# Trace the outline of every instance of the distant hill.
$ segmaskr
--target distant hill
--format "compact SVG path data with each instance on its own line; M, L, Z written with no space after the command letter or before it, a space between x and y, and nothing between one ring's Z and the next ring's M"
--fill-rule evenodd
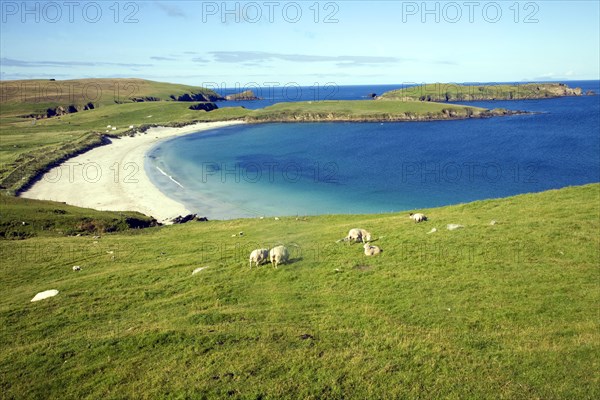
M581 96L583 93L581 88L571 88L562 83L541 83L489 85L463 85L448 83L436 83L404 88L387 92L380 96L379 99L386 100L425 101L441 102L452 101L471 101L504 100L536 99L562 97L567 96Z
M22 116L27 115L40 118L66 114L113 104L137 102L162 101L207 102L225 100L222 96L212 90L201 87L152 81L148 80L132 78L119 78L117 79L87 79L65 80L26 80L0 81L0 103L3 107L2 115Z

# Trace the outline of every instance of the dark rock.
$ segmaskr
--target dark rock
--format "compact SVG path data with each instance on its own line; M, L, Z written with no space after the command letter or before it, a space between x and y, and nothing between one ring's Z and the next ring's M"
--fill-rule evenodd
M367 96L368 98L375 99L377 98L377 94L375 93L369 93Z
M225 98L208 94L207 95L199 93L185 93L185 94L178 96L171 95L170 98L176 101L187 102L210 102L222 100L225 100Z
M215 103L209 102L203 102L205 103L200 103L193 105L188 108L191 110L203 110L208 112L214 110L218 109L218 107Z
M132 101L137 102L150 102L161 101L161 99L157 97L150 96L147 96L143 97L137 97L131 98Z
M181 224L186 223L192 221L202 222L206 222L209 220L205 217L198 217L197 214L189 214L185 216L178 216L170 221L174 224Z

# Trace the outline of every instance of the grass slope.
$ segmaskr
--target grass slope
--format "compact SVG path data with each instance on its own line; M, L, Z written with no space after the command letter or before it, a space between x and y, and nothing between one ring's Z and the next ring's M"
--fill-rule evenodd
M0 241L2 296L0 300L0 388L3 398L175 398L314 399L419 398L592 399L600 396L598 370L599 348L599 184L426 210L431 221L416 225L404 214L309 217L306 221L293 218L198 223L105 235L97 241L88 237L38 237L20 241ZM285 242L292 251L294 262L275 270L266 265L249 271L246 257L251 249ZM385 252L380 257L366 258L360 246L334 242L354 226L369 229ZM59 296L36 303L28 302L36 292L58 288ZM466 228L451 232L443 228L448 223L462 223ZM192 277L191 271L201 265L209 268ZM72 265L81 265L81 272L71 272ZM231 236L244 230L244 237ZM427 234L435 226L439 232Z
M404 88L384 93L379 98L385 100L420 101L470 101L493 100L509 100L532 99L549 98L565 96L578 96L582 94L581 88L569 88L567 85L559 83L535 83L506 85L463 85L448 83L436 83Z
M92 234L96 235L108 232L124 231L133 228L143 228L156 225L156 221L149 217L137 212L108 212L76 207L57 202L33 200L8 196L0 196L0 239L22 239L37 236L68 236L80 234Z

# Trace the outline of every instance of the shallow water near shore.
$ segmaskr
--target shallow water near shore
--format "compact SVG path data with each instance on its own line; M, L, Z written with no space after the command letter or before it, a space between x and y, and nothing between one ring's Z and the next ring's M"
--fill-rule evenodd
M468 103L488 108L502 107L536 112L536 114L478 120L401 123L337 123L265 124L234 126L176 138L159 144L148 153L145 167L151 179L164 193L181 202L189 209L212 219L263 216L393 212L446 205L545 190L600 181L599 96L582 96L556 99ZM598 92L598 81L592 81L580 86Z

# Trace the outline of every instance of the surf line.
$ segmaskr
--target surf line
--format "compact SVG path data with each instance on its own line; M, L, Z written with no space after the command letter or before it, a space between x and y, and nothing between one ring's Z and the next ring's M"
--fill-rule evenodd
M166 173L160 168L157 165L156 167L160 173L167 177L176 184L183 189L184 189L184 186L183 186L176 180L171 176Z

